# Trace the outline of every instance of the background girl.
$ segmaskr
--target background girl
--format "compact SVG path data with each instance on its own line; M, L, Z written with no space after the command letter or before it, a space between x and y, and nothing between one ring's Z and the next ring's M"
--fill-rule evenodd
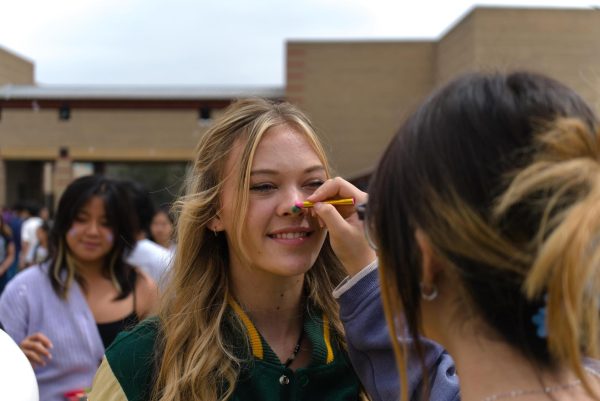
M152 240L166 249L172 252L175 250L175 243L173 242L174 222L170 209L167 205L162 205L155 212L150 225L150 232Z
M112 341L118 332L150 314L156 303L157 291L155 284L137 269L125 263L123 257L134 241L130 223L131 209L126 191L116 182L99 176L88 176L77 179L69 185L61 197L50 238L50 262L24 270L11 281L0 299L0 319L6 331L20 346L34 367L40 390L40 400L63 401L66 393L89 386L105 349Z

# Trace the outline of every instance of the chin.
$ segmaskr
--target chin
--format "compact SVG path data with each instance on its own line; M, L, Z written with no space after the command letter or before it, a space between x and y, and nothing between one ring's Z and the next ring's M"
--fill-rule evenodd
M295 263L288 261L287 262L283 261L274 264L272 259L268 264L263 265L264 267L258 268L263 271L267 272L276 276L285 277L294 277L305 274L309 271L312 266L305 263Z
M306 274L312 267L314 263L314 262L310 263L308 262L304 262L302 263L290 263L280 265L282 266L288 266L286 267L284 272L288 276L294 276Z

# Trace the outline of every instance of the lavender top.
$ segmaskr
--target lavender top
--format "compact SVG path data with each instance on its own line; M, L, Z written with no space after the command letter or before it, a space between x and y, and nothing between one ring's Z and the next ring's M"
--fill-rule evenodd
M48 265L45 264L31 267L20 273L8 284L0 299L0 321L4 326L5 330L17 344L30 335L40 331L53 342L52 357L44 367L38 367L34 369L40 392L40 401L64 401L66 392L91 386L93 378L103 356L104 348L94 318L78 284L73 283L66 300L61 300L53 290L47 273Z
M349 355L355 370L369 395L376 401L396 401L400 399L401 392L398 372L380 297L380 289L376 262L354 277L348 285L342 284L334 293L340 305L340 316L345 329ZM425 364L429 370L430 390L430 400L441 401L460 401L458 376L456 375L454 363L450 356L438 343L422 338L425 351ZM420 365L416 353L410 353L408 361L408 393L411 401L420 401L422 397L422 377ZM407 337L400 341L411 342ZM346 287L341 291L341 287Z

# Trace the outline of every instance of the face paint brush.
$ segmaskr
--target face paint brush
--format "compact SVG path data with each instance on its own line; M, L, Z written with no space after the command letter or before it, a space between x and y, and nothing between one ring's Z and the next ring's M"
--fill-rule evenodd
M347 205L351 206L355 204L355 198L343 198L341 199L333 199L321 201L320 203L324 203L331 204L337 206L343 205ZM310 208L314 206L314 203L309 201L297 201L291 209L293 213L297 213L303 208Z

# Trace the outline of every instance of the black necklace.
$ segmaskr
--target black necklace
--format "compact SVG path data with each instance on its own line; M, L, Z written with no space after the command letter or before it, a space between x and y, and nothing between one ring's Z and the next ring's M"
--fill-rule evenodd
M295 359L300 349L301 343L302 342L304 333L304 329L302 328L297 342L291 355L285 362L284 364L285 368L289 368L289 367Z

